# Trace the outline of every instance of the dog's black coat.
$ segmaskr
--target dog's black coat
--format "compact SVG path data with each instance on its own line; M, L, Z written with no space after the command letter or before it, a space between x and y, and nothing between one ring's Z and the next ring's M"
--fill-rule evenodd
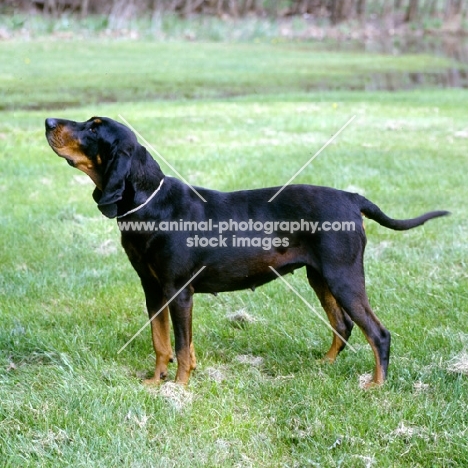
M374 204L358 194L322 187L307 185L290 185L269 203L280 187L224 193L197 187L196 191L205 199L206 203L187 185L175 178L165 177L159 166L127 127L110 119L94 117L83 123L57 119L46 119L46 134L50 145L58 155L66 158L69 163L88 174L96 184L93 196L103 214L110 218L121 217L121 221L149 221L157 223L163 221L211 221L213 225L232 220L239 222L252 220L263 222L307 220L317 222L354 222L355 231L318 230L314 233L301 231L291 233L276 229L268 237L288 240L270 249L261 246L237 248L232 245L233 235L250 239L267 236L261 231L226 231L227 243L217 248L188 246L188 238L197 235L210 237L217 234L208 232L158 231L131 230L122 232L122 244L142 283L150 318L163 309L152 321L152 336L157 358L155 376L149 382L157 382L166 376L168 363L172 357L169 333L169 311L173 322L178 367L176 380L185 383L196 363L192 340L192 294L197 293L215 293L256 287L277 278L275 271L282 275L305 266L309 282L317 294L335 332L332 345L325 358L332 361L345 346L355 322L362 329L375 354L376 365L373 383L380 384L385 380L389 360L390 334L382 325L371 310L365 290L363 256L366 240L362 220L362 214L391 229L404 230L418 226L430 219L448 214L445 210L432 212L410 220L395 220L388 217ZM156 195L149 203L131 214L125 214L144 203L165 179ZM176 295L168 307L163 305ZM179 289L187 283L186 287L178 294Z

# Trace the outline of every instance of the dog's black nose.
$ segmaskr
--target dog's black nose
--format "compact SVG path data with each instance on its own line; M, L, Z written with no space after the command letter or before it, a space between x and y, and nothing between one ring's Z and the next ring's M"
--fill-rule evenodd
M57 120L53 118L47 118L45 121L45 125L47 130L52 130L56 128L57 126Z

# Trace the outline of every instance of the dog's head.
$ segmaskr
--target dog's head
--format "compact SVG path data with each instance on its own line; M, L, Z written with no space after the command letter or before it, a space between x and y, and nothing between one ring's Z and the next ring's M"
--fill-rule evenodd
M132 160L137 150L141 147L132 131L120 123L108 118L100 117L94 117L84 122L77 122L63 119L47 118L45 122L47 141L56 154L66 159L68 164L84 172L92 179L96 186L93 196L103 214L110 218L117 216L117 204L122 198L125 188L126 180L131 168Z

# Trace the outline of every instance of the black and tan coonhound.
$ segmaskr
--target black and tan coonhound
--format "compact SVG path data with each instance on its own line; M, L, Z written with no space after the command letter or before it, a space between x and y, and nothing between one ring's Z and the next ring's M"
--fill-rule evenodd
M390 352L390 333L380 322L370 307L365 288L363 257L366 240L362 219L363 215L390 229L405 230L421 225L430 219L446 215L448 211L433 211L413 219L397 220L388 217L374 204L358 194L313 185L289 185L280 192L278 187L224 193L204 188L193 188L174 177L166 177L157 163L128 127L108 118L94 117L83 123L49 117L45 122L47 140L52 149L72 166L86 173L96 185L93 195L99 209L106 217L121 219L122 243L131 263L141 279L152 328L152 338L156 356L155 375L146 383L158 383L167 376L167 367L173 356L170 337L169 313L173 324L177 362L176 381L185 384L196 365L192 336L192 297L194 293L215 293L257 287L302 267L306 267L308 281L316 293L334 330L332 345L324 357L332 363L349 339L354 323L358 324L374 352L376 364L372 384L382 384L386 378Z

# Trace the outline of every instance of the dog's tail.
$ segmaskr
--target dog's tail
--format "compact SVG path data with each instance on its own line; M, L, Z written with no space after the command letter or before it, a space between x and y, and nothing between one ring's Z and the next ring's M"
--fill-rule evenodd
M390 218L376 205L367 199L359 195L359 202L361 213L367 217L376 221L383 226L395 230L407 230L421 225L431 219L443 216L449 215L451 212L442 210L429 212L415 218L402 220Z

